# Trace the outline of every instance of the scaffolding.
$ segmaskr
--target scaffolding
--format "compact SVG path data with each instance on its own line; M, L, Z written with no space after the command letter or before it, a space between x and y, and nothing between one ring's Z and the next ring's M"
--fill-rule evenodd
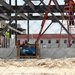
M75 42L75 37L73 37L73 35L71 33L71 27L70 29L71 24L69 24L73 21L70 20L70 16L72 16L72 20L74 20L74 15L71 15L70 12L70 5L68 4L68 0L64 0L66 1L64 5L59 5L57 0L52 0L47 0L50 2L47 4L45 4L44 0L39 0L41 2L37 5L36 5L32 2L33 0L22 0L24 3L24 4L20 6L19 4L18 6L18 0L14 0L14 6L10 3L12 3L11 1L13 0L9 0L8 4L5 0L0 0L0 4L3 6L0 6L0 13L4 13L0 15L0 20L4 20L7 21L5 20L9 21L9 22L4 29L1 30L0 33L1 34L9 28L14 30L17 29L17 21L19 20L23 20L27 21L27 43L26 45L24 44L23 46L28 46L26 47L34 46L34 47L39 45L35 45L39 43L38 42L41 37L52 24L54 22L55 22L59 23L61 27L60 32L60 37L62 34L62 29L63 29L67 32L68 36L68 42L67 46L69 47L71 45L70 41L71 37ZM29 32L30 27L29 22L30 24L30 20L42 20L42 24L39 24L42 26L38 29L40 30L38 34L37 38L34 44L31 43L31 44L28 43L30 38L29 33L30 35L30 30ZM52 21L44 31L43 31L46 20L50 20ZM18 40L17 39L17 34L18 36L17 32L21 33L18 31L16 31L15 34L15 45ZM67 21L67 28L65 27L63 23L64 19L65 17ZM20 50L19 52L20 43L19 45L19 47L17 43L17 52L19 55ZM62 14L63 16L59 15L57 16L53 13L61 13L63 12L63 14ZM15 24L14 29L12 28L11 27L13 21L15 21ZM37 50L35 48L36 56L37 58L38 54L38 47ZM35 16L32 14L36 13L40 14L38 15L40 16L36 15ZM54 3L54 5L51 5L51 2L53 1ZM12 32L10 29L10 38L11 36ZM60 45L60 38L59 40L59 47ZM62 19L62 22L58 21ZM49 12L51 15L48 15ZM12 14L15 14L13 17ZM65 12L66 14L65 16L64 14ZM36 1L38 0L34 0L35 1ZM22 51L23 53L23 50Z
M73 8L71 3L70 5L70 1L67 1L65 0L64 3L63 11L62 16L62 24L65 26L66 25L68 26L66 27L68 31L72 34L71 32L72 28L71 29L72 25L74 29L74 13ZM68 40L67 47L70 47L71 45L71 38L69 34L68 36ZM61 25L60 32L60 36L61 38L62 32L62 27ZM68 23L64 25L64 20L65 20L67 21L65 22ZM60 38L59 39L59 47L60 45ZM64 16L66 15L66 19L65 18Z

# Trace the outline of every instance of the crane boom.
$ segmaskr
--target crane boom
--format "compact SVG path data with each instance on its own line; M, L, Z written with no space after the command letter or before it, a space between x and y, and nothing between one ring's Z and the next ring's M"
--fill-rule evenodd
M46 19L48 15L48 8L47 11L46 11L44 16L43 19L41 26L41 28L36 41L35 44L38 44L38 40L40 39L40 36L42 32L44 25L46 21ZM49 9L50 7L50 5L52 0L50 0L48 6Z

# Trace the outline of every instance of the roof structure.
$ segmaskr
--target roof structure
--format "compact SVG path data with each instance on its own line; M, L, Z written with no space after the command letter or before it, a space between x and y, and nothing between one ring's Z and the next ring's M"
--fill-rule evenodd
M22 11L18 12L22 14L17 14L21 16L17 16L17 19L20 20L27 20L27 17L29 17L29 20L36 20L34 19L38 20L42 20L43 19L41 15L37 16L39 15L33 16L33 13L41 13L41 14L45 13L46 9L47 10L44 6L45 5L35 5L31 2L36 0L28 0L28 3L24 2L26 3L22 6L23 5L11 5L11 0L9 0L9 3L5 2L4 0L0 0L0 4L1 4L0 8L0 12L1 16L0 14L0 20L9 20L10 14L11 13L15 13L15 11L18 11L20 9ZM52 5L50 6L50 10L54 13L59 13L63 12L63 5L58 5L58 4L57 0L53 0L56 5ZM48 20L52 20L53 19L52 16L49 15L47 18ZM60 21L62 19L61 15L56 16L59 18ZM25 13L30 13L29 16L24 14ZM17 1L19 0L15 0L14 3L17 4ZM16 16L11 16L11 18L14 18ZM39 0L40 2L41 4L41 1ZM30 3L29 4L29 5L26 4ZM25 0L23 0L23 1L24 1ZM46 4L46 6L47 6L47 5ZM32 8L31 9L31 7L32 7ZM5 15L5 13L6 13L6 14Z

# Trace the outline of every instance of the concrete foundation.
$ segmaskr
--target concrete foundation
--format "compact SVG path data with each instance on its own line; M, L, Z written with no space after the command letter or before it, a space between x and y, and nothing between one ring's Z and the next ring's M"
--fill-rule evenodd
M75 57L75 48L51 48L53 49L47 48L42 48L42 50L41 48L39 52L40 54L40 58L64 58Z
M15 41L16 40L12 39L10 41L10 48L0 48L0 58L6 58L4 59L8 58L13 59L11 58L16 58L16 52Z
M40 58L55 58L53 59L58 58L64 58L75 57L75 48L70 47L72 48L53 48L43 47L41 48L40 46L39 50L39 54ZM16 55L16 51L15 40L13 39L11 39L10 46L10 48L0 48L0 58L9 59L13 59L17 58Z
M55 58L53 59L60 58L66 58L75 57L75 48L57 48L49 49L43 48L45 49L40 49L39 54L40 58ZM12 48L4 49L0 49L0 58L9 59L13 59L17 58L16 55L16 48L14 47Z

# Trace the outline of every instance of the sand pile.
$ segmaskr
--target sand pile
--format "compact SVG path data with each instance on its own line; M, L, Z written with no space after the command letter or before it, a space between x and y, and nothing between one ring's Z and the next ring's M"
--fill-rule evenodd
M41 67L54 68L54 67L59 68L68 68L74 66L75 66L75 58L71 58L59 59L50 59L46 58L48 59L28 59L22 60L18 59L20 60L16 60L12 59L14 60L8 59L0 59L0 67L6 67L10 66L21 67L35 67L36 66Z
M19 60L15 59L17 60L11 59L5 59L7 60L3 59L0 59L0 69L7 68L9 69L6 69L5 73L8 74L8 72L6 71L10 70L9 73L10 71L10 75L12 70L12 74L15 75L16 74L17 75L18 71L19 73L19 75L24 75L22 74L28 73L26 75L30 74L28 75L32 74L30 75L74 75L75 73L75 58L71 58L59 59L52 59L46 58L48 59L22 59L24 60L20 59L22 60L18 59ZM1 69L0 71L1 73ZM38 73L40 74L37 74Z

